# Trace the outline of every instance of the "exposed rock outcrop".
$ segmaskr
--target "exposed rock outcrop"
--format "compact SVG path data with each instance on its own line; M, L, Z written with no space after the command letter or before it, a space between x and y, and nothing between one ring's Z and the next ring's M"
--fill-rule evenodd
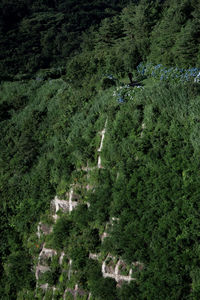
M117 286L121 286L122 282L126 281L127 282L134 280L133 275L133 268L136 266L142 269L143 265L139 262L133 263L131 268L127 268L127 266L124 261L118 258L114 257L109 253L102 263L102 275L105 279L106 277L113 278L117 282ZM71 213L77 206L80 200L80 196L74 191L77 187L81 189L83 188L78 182L72 184L70 189L66 196L66 200L61 200L56 196L51 202L51 208L52 216L55 222L57 221L59 217L58 212L61 211L65 213ZM38 264L36 268L35 276L37 281L42 273L50 271L50 267L45 263L49 260L51 260L54 255L57 255L57 251L53 249L49 249L45 247L44 243L38 258ZM90 167L88 166L80 168L87 172L87 181L91 175L89 173L93 170L103 168L100 154L103 148L104 141L106 132L107 120L106 120L104 128L99 134L101 135L101 139L99 148L97 149L98 155L98 159L97 166ZM91 297L91 293L87 293L78 287L77 283L74 288L66 288L62 299L67 299L67 295L71 294L75 300L79 296L84 296L88 295L88 299L92 298ZM47 235L52 232L52 226L46 225L39 222L38 227L37 235L40 240L42 234ZM118 218L112 217L110 221L107 224L103 233L100 237L102 242L108 235L107 231L109 226L112 226L114 222L118 221ZM67 277L70 281L72 274L72 261L73 260L69 259L68 266L68 270ZM90 253L88 258L95 260L99 260L101 254ZM47 283L40 286L44 291L50 288L54 291L56 287L50 287ZM62 265L65 254L64 251L62 251L59 258L59 265ZM95 191L95 187L87 183L85 187L86 191L91 190ZM146 129L144 123L142 126L142 130ZM90 207L89 203L86 204Z

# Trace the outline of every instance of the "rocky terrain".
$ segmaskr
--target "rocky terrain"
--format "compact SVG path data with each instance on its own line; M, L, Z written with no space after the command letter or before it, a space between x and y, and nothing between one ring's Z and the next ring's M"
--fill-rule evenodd
M128 282L134 280L133 275L133 270L139 268L140 270L143 268L143 264L139 262L133 262L132 267L127 268L126 263L119 257L114 257L108 252L106 256L102 261L102 265L101 269L103 278L113 278L116 282L117 287L120 287L123 281ZM51 216L55 223L58 219L60 210L61 212L70 214L72 210L76 208L79 203L79 196L76 192L77 185L79 186L78 182L72 184L70 189L66 196L67 199L60 199L56 196L51 202ZM37 282L43 273L50 271L48 263L54 256L58 255L59 264L62 266L62 263L65 256L65 252L58 253L55 249L51 249L47 248L45 243L43 242L41 250L38 256L37 263L35 270L35 275ZM82 170L87 172L87 179L90 175L90 172L94 170L99 168L103 168L101 161L101 154L103 146L106 133L107 119L103 130L99 133L101 136L100 146L97 150L98 156L98 162L96 167L83 166ZM79 298L80 299L91 299L91 293L87 293L83 290L79 288L78 283L72 288L67 288L64 292L63 299L68 299L67 296L69 293L75 299ZM49 235L52 231L52 226L40 222L38 225L37 235L39 240L44 236ZM42 284L37 284L39 288L44 291L44 300L45 298L45 292L50 289L54 292L56 291L56 286L50 286L47 282ZM105 226L105 230L100 238L102 242L109 235L106 231L108 225L112 225L113 221L117 220L117 218L112 218L112 220ZM73 272L72 265L72 261L73 260L69 259L68 264L67 276L69 280ZM93 260L99 260L101 253L90 253L89 258ZM86 191L94 188L86 183ZM89 206L89 203L86 204Z

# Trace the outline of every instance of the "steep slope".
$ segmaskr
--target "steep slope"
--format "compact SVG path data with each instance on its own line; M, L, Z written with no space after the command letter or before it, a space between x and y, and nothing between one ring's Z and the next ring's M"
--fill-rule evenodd
M47 299L72 298L76 296L82 299L128 299L134 297L152 299L184 299L198 295L198 249L199 215L198 211L199 169L199 114L200 108L198 83L186 82L160 81L148 78L145 86L139 88L122 85L101 90L88 101L81 102L80 90L74 88L62 80L50 80L42 82L23 83L20 92L14 84L4 84L4 93L13 89L18 96L19 101L15 109L10 109L8 117L2 124L2 162L5 167L9 161L10 168L1 173L4 188L2 192L4 206L0 213L4 214L6 205L9 216L8 230L3 233L10 246L9 250L1 244L1 251L10 251L4 261L4 284L14 298L17 292L17 299ZM30 142L34 145L32 156L28 153ZM15 276L18 274L15 270L22 274L18 283ZM9 151L3 150L9 141ZM8 196L16 201L6 202ZM31 129L34 124L35 131L33 136ZM13 131L18 134L16 138L12 135ZM26 172L30 166L32 172ZM23 170L18 166L23 163ZM32 158L23 160L22 157Z
M138 262L134 262L131 267L127 268L126 264L120 259L109 254L110 253L104 254L104 258L102 261L102 253L95 254L93 253L89 253L89 259L99 260L100 257L102 276L105 278L113 278L117 282L119 287L124 281L129 282L134 279L132 276L133 272L133 268L138 267L143 268L142 264ZM56 197L51 203L52 214L52 218L56 221L58 217L57 212L71 213L73 209L76 208L80 201L80 196L75 195L74 191L79 184L77 181L76 183L72 184L71 188L67 196L68 200L61 200ZM53 249L49 249L45 248L45 244L43 241L41 250L38 257L38 263L36 267L36 272L35 274L37 282L39 281L41 275L47 272L51 272L51 269L48 265L48 259L52 259L53 256L57 255L57 251ZM82 167L81 169L86 172L87 179L89 179L91 172L97 169L104 168L101 164L101 152L103 148L103 145L106 132L107 119L103 130L99 133L101 137L100 145L97 150L98 156L98 162L96 167ZM74 288L67 287L69 283L65 282L66 288L63 295L63 299L67 299L69 292L76 300L77 296L85 296L83 297L85 300L88 294L88 299L92 299L92 294L79 288L78 283L75 284ZM37 235L39 239L38 243L41 243L40 240L43 234L46 235L52 232L52 228L40 222L38 226L38 230ZM52 290L52 298L56 291L58 293L60 292L59 287L51 286L47 283L43 283L42 285L37 283L38 287L43 290L46 294L48 290ZM69 281L73 273L73 261L69 258L67 276ZM63 251L60 254L58 261L61 266L63 261L64 256L68 254ZM94 192L94 187L90 187L90 186L86 181L86 186L84 187L87 191L92 189ZM100 238L102 242L107 235L104 231ZM109 223L110 223L112 227L112 223L116 218L112 218L111 222L106 224L105 229L108 227ZM61 277L64 271L65 274L66 270L62 270ZM89 209L90 205L91 204L86 203ZM122 274L126 273L126 275Z

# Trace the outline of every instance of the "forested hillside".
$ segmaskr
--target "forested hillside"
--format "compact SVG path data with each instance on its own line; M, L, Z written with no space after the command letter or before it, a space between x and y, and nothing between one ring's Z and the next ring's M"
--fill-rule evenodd
M0 247L0 300L60 299L123 300L131 299L164 300L200 299L200 251L199 247L200 231L199 211L200 167L200 2L191 0L123 1L102 1L34 0L24 1L2 0L0 4L1 11L0 22L0 219L1 240ZM76 197L74 207L72 201L68 212L56 208L53 216L52 199L72 200L72 189ZM37 272L42 259L42 250L50 253L42 275ZM38 226L45 227L41 235Z

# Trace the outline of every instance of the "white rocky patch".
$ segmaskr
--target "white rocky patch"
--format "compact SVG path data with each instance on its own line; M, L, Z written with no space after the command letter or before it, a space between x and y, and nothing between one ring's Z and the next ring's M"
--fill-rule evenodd
M102 267L102 274L104 278L111 278L115 279L116 282L122 281L126 281L129 282L136 279L132 278L132 269L129 270L129 274L127 276L119 274L119 268L120 264L124 263L123 261L119 259L116 264L113 272L107 272L106 267L106 262L108 258L110 258L114 260L115 258L110 255L109 254L103 262Z
M197 76L194 78L194 82L197 83L200 81L200 71Z
M64 251L62 251L59 259L59 264L62 265L63 259L65 254Z
M50 267L41 265L40 264L36 266L36 268L35 275L37 282L39 278L41 273L46 273L44 272L50 271Z

